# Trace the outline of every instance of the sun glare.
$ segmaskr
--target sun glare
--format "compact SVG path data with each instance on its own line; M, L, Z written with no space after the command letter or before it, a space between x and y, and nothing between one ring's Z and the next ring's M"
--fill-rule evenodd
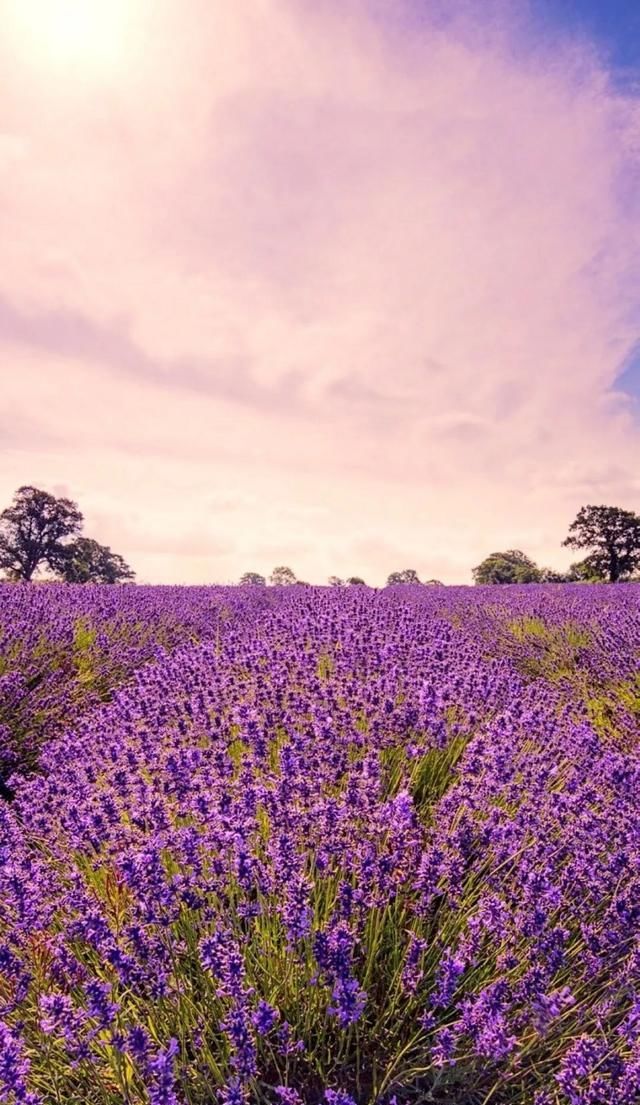
M129 52L135 22L133 15L137 6L136 0L8 0L7 8L3 8L9 19L3 30L9 32L14 50L28 60L78 70L101 72L117 68Z

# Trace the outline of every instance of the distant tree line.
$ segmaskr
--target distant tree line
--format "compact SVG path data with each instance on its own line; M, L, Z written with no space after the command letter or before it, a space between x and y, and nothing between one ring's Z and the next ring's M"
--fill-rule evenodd
M30 582L40 568L48 569L54 579L70 583L92 583L115 584L132 580L135 574L120 555L93 539L82 535L83 516L76 503L66 497L57 497L29 485L20 487L14 496L12 505L0 513L0 565L9 580Z
M617 507L587 505L581 508L569 528L569 534L562 544L569 548L586 550L588 554L585 558L572 564L566 572L539 566L521 550L515 549L492 553L472 570L475 584L510 584L588 582L614 582L633 579L640 566L640 515ZM385 586L421 583L417 572L410 567L389 574ZM286 585L300 583L291 568L280 566L272 571L269 581L272 585ZM365 580L358 576L343 578L333 575L328 578L328 585L335 588L355 585L365 585ZM240 583L267 585L267 579L258 573L248 572L242 576ZM437 579L428 579L424 585L442 585Z
M273 570L268 581L271 585L288 585L295 584L309 586L305 581L298 580L290 567L280 566ZM386 586L398 584L421 584L417 572L413 569L405 569L393 572L387 578ZM366 586L365 580L359 576L352 576L343 578L333 575L328 578L328 586L337 588L349 586ZM240 585L252 585L267 586L267 577L255 572L245 572L239 580ZM442 585L437 579L429 579L424 585Z
M284 586L296 584L296 583L305 585L305 581L301 581L297 579L292 569L286 566L279 566L274 568L269 578L269 583L274 586ZM256 572L245 572L239 582L242 585L267 586L267 580L265 576Z
M55 579L70 583L95 583L114 584L134 580L135 574L120 554L81 533L84 519L76 503L65 497L56 497L29 484L18 488L11 506L0 512L0 566L8 580L30 582L43 567ZM521 550L515 549L492 553L471 571L476 584L508 584L616 581L635 579L640 567L640 515L618 507L589 505L581 508L571 525L563 546L587 551L587 555L564 572L539 566ZM289 566L279 565L273 569L268 581L272 586L309 585L298 578ZM389 573L385 586L422 583L415 569L407 568ZM356 574L343 579L333 574L327 581L330 587L365 586L365 580ZM260 573L248 571L239 580L241 585L267 586L267 578ZM429 579L422 585L441 585L437 579Z

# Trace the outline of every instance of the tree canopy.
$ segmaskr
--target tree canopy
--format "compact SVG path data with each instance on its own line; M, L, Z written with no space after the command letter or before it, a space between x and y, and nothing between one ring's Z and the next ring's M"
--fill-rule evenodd
M397 584L416 584L420 582L417 572L414 569L409 568L399 571L394 571L388 576L386 585L389 586Z
M59 498L32 486L26 485L20 487L14 495L13 504L0 513L0 565L11 579L30 581L36 571L43 563L53 571L57 571L64 552L64 543L66 539L79 533L83 522L83 516L76 504L67 498Z
M57 561L57 570L66 583L89 583L115 584L133 580L135 574L120 555L115 553L109 548L88 537L79 537L63 547L62 552Z
M270 583L275 586L291 585L297 582L295 574L292 569L286 566L279 566L274 568L270 577Z
M257 585L262 586L266 585L266 580L264 576L258 573L249 571L244 573L240 579L240 585Z
M628 576L640 566L640 517L633 512L616 507L587 505L581 508L569 529L569 535L562 544L570 548L591 550L586 558L576 567L587 577L615 582Z
M23 485L15 493L12 505L0 513L0 568L5 570L9 579L29 582L40 567L44 566L65 582L80 582L116 583L133 579L135 574L121 557L91 538L81 536L83 516L76 503L66 497L56 497L31 485Z
M477 566L473 570L473 576L475 584L509 584L539 582L541 578L541 571L531 559L520 550L508 550L504 552L494 552L487 557Z

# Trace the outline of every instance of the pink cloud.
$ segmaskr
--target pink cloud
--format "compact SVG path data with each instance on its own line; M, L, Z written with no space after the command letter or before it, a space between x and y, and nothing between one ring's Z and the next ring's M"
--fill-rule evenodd
M536 39L524 6L490 4L483 25L459 4L456 18L419 20L411 0L390 10L365 3L310 5L277 1L192 4L188 20L178 0L130 0L123 60L62 68L10 21L0 46L0 225L4 262L0 278L0 356L5 367L0 427L7 426L0 494L7 499L20 482L63 485L101 520L99 537L130 556L146 579L235 579L247 565L268 572L267 550L296 548L298 574L320 581L362 553L355 570L379 582L402 560L420 559L424 574L468 581L470 566L493 547L521 545L544 562L566 563L560 543L577 508L590 497L640 507L638 432L629 400L610 397L619 365L637 337L638 209L628 183L638 168L639 102L615 90L589 44ZM211 494L241 504L208 519L199 553L197 535ZM163 559L163 534L173 534L173 551ZM135 542L133 518L152 537Z

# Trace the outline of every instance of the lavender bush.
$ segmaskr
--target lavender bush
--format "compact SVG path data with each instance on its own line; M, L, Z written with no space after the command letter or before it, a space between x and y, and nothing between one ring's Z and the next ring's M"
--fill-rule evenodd
M634 1105L640 1098L640 759L638 751L640 594L632 585L487 589L396 587L377 593L364 589L126 589L112 600L99 588L82 593L52 588L38 611L50 640L68 639L78 618L89 619L100 641L106 703L80 696L68 714L54 692L44 701L38 774L11 776L14 800L0 805L0 1100L12 1105L117 1105L292 1105L436 1102L458 1105ZM114 621L149 632L139 652L106 631ZM5 627L13 616L23 638L30 617L3 594ZM11 658L10 678L30 669L32 645Z

